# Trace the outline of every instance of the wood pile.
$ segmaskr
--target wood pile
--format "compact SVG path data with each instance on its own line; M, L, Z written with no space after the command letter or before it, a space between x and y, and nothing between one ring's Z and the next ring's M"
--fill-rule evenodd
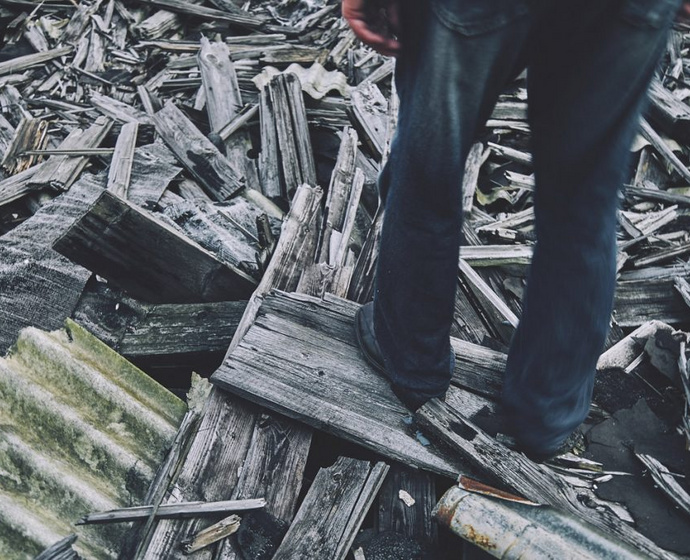
M470 472L536 501L584 515L576 488L604 486L604 478L634 480L662 510L667 503L648 475L683 508L688 507L681 473L690 476L690 465L682 453L667 458L644 442L624 459L596 456L616 431L605 422L623 421L628 409L656 417L673 450L690 440L688 342L690 315L690 241L687 224L690 199L690 81L684 32L675 31L650 95L620 213L618 287L608 352L601 360L588 442L596 468L577 458L538 470L489 436L469 443L447 427L466 424L477 434L474 415L493 415L508 343L519 318L526 271L534 244L531 161L524 75L506 89L468 159L464 181L465 245L461 250L453 344L459 358L458 387L451 411L434 402L419 415L425 434L400 423L390 432L367 433L366 391L349 417L317 409L318 393L257 392L260 374L285 368L277 378L301 378L284 364L306 360L289 342L300 338L311 358L333 365L302 378L323 389L340 362L359 360L345 332L356 303L370 301L382 217L375 180L390 150L398 103L392 76L395 64L359 44L339 16L339 4L332 0L98 0L78 3L1 0L0 69L0 348L6 352L24 326L56 329L69 315L125 356L179 390L192 369L210 374L229 356L215 381L240 397L214 387L202 416L187 419L148 499L149 512L123 549L122 558L173 558L211 522L197 518L157 520L156 512L177 502L210 502L266 498L266 513L229 522L216 529L237 535L214 544L215 558L241 558L253 536L264 534L268 551L254 557L302 558L316 531L319 548L330 558L345 558L378 492L376 542L356 540L357 558L365 557L391 535L410 546L407 557L446 557L430 514L444 476ZM640 531L663 548L690 555L690 544L676 534L687 520L671 510L667 533L641 523L645 504L628 504ZM612 507L591 522L633 542L622 508ZM365 461L342 457L350 448L324 431L373 449ZM383 396L382 424L402 422L405 415ZM387 476L379 454L435 472L438 477L394 463ZM427 450L426 435L441 437L457 454ZM314 449L325 442L337 450L330 463L313 458ZM616 500L626 488L601 492L601 499ZM232 366L244 360L246 370L234 376ZM402 505L401 489L418 505ZM208 559L208 549L191 554ZM644 545L651 556L659 549Z

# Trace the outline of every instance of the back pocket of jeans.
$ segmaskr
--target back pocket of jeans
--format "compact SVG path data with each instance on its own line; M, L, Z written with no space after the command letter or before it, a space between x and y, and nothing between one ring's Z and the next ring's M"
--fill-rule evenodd
M432 6L441 23L460 34L468 36L475 36L497 30L519 17L528 14L529 8L525 0L432 0Z
M679 0L624 0L622 10L622 17L628 22L640 27L657 28L665 27L678 10L680 4Z

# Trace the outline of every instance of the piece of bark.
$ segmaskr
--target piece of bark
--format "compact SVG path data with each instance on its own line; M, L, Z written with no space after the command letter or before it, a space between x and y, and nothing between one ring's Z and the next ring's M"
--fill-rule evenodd
M244 187L240 170L234 169L213 144L206 138L201 133L174 104L168 102L165 107L152 117L158 132L183 166L187 169L215 200L222 201L235 195Z
M123 199L127 199L131 175L138 130L139 125L135 121L124 125L117 141L111 162L108 177L107 189Z
M253 291L255 281L242 272L229 265L221 263L218 259L164 224L106 191L77 222L53 245L56 250L124 288L133 296L152 303L187 303L221 301L246 298Z
M292 560L314 558L327 558L335 560L341 560L346 557L363 520L388 471L388 466L383 463L378 463L372 467L368 462L340 457L332 467L321 469L317 475L281 545L273 557L276 560Z
M608 508L587 507L587 496L583 489L575 489L566 482L564 478L542 465L533 462L520 453L510 450L494 440L460 414L438 399L432 399L415 414L420 425L442 441L457 453L514 491L533 501L561 509L578 517L651 557L671 560L676 556L667 552L623 522Z

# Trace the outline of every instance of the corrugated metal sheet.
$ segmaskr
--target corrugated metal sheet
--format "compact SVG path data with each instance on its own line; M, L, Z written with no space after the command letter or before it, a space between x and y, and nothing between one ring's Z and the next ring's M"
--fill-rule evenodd
M127 525L74 528L73 523L85 514L93 511L140 504L186 410L183 402L75 323L68 320L65 329L49 333L33 328L23 330L14 346L5 358L0 359L0 523L0 559L30 559L48 546L75 531L79 536L75 548L87 558L111 558L116 556L118 542Z

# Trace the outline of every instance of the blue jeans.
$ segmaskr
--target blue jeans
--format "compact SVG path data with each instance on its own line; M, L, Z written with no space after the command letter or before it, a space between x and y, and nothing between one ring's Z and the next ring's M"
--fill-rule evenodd
M374 327L392 383L429 398L442 395L449 386L449 336L454 307L462 219L461 186L466 156L502 90L521 69L528 68L529 117L536 184L535 199L537 243L529 275L521 320L510 347L502 400L516 438L525 451L552 452L585 419L590 406L595 366L608 330L615 285L617 203L619 190L628 172L629 152L648 87L680 0L403 0L403 49L395 74L400 100L398 128L388 162L379 179L385 210L374 298Z

